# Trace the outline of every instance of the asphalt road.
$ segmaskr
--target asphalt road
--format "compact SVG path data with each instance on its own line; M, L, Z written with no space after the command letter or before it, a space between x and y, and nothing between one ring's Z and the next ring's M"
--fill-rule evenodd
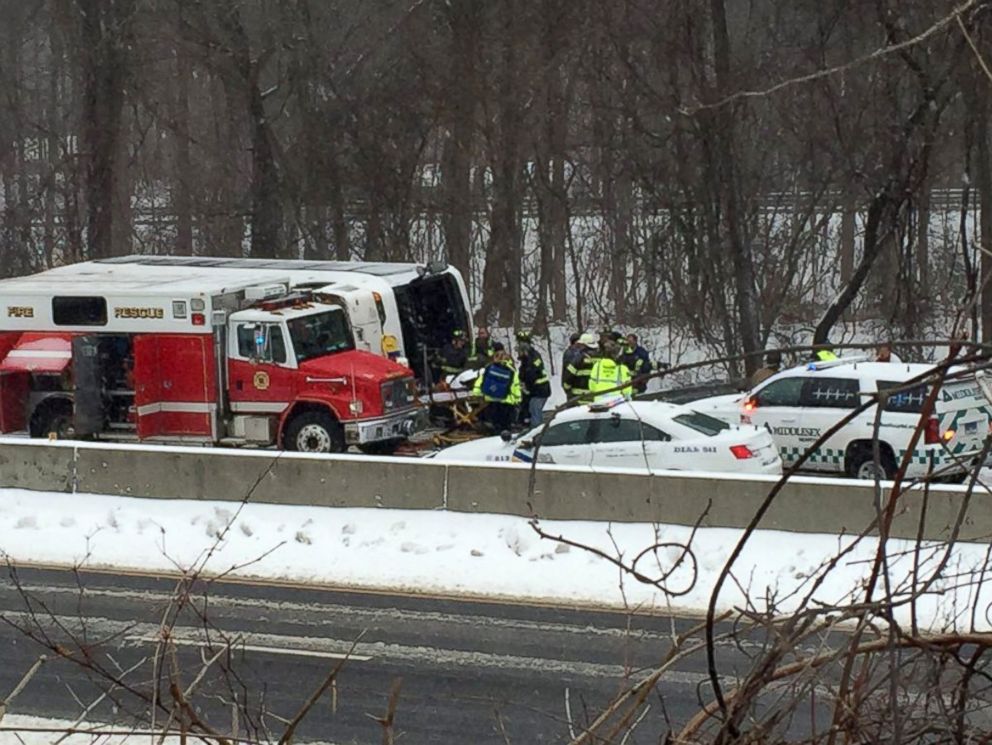
M161 681L158 695L170 705L169 661L153 666L163 618L172 618L180 689L189 688L207 660L220 652L189 696L200 718L230 732L236 707L256 714L238 716L237 730L247 738L275 737L335 667L340 666L334 686L323 695L299 728L300 739L337 743L380 743L391 690L399 686L393 722L398 743L566 743L618 693L655 666L671 646L673 629L681 634L699 620L648 614L342 591L285 585L215 582L194 586L189 602L177 610L173 602L176 580L149 576L19 569L16 584L7 570L0 579L0 649L0 699L7 697L44 649L13 625L43 633L99 666L119 683L88 715L89 720L128 722L130 715L148 716L156 670ZM108 688L108 679L63 658L45 663L8 707L14 713L75 719ZM628 744L658 742L671 723L683 723L698 710L697 698L708 690L703 654L681 660L664 677ZM722 675L748 664L743 649L726 644L719 652ZM169 714L159 710L155 719L161 723Z

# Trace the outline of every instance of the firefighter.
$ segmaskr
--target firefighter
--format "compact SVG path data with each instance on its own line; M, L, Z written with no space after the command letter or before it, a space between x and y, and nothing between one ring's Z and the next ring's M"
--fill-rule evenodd
M646 393L647 385L647 377L653 370L649 354L645 348L638 343L638 338L636 334L630 333L622 341L622 352L620 360L629 370L633 378L633 388L638 393Z
M582 354L583 348L578 343L582 333L577 332L571 334L569 338L569 346L563 351L562 356L560 369L564 382L565 372L569 365L577 361ZM564 388L567 395L568 393L568 388Z
M592 333L584 333L579 338L576 345L578 349L577 353L563 370L562 377L562 385L569 400L578 396L589 389L589 377L597 357L597 339Z
M823 343L814 345L812 353L812 361L835 361L839 359L838 355L833 351L829 343Z
M617 333L608 328L600 329L598 345L598 352L600 357L606 353L606 345L614 341L618 335Z
M455 329L450 340L441 350L438 366L439 378L450 375L456 375L467 369L468 355L465 332L460 329Z
M481 368L488 364L492 359L493 354L491 336L489 329L485 326L478 327L471 359L472 367Z
M891 342L884 342L879 345L877 349L875 361L879 362L900 363L903 361L892 351L892 346Z
M551 393L549 378L541 356L532 344L530 332L520 331L515 335L518 343L518 370L523 389L523 397L520 414L522 422L527 423L531 426L536 426L541 423L543 415L543 409Z
M764 367L760 368L753 373L748 383L749 391L765 380L780 371L782 359L780 350L772 350L766 352L766 363Z
M480 415L480 420L494 431L501 432L510 429L517 419L518 408L522 398L521 391L520 377L509 354L503 349L501 344L495 343L493 359L476 380L474 392L483 397L486 404Z
M603 355L595 361L590 372L588 387L591 399L595 402L608 401L614 399L630 399L632 392L630 370L620 361L621 351L617 344L611 340L604 345ZM611 390L625 384L620 390Z

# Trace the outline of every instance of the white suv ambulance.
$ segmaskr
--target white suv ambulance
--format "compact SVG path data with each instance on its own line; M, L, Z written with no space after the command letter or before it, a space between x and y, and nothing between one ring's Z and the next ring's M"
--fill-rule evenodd
M896 388L932 369L931 365L840 360L819 362L783 371L771 377L746 394L717 397L691 403L694 408L734 423L741 422L767 426L778 446L785 466L790 466L826 431L877 391ZM927 422L910 459L906 477L915 478L926 474L932 457L935 470L955 463L953 455L968 462L977 455L989 430L992 410L973 375L945 381L936 400L934 413ZM849 422L813 452L804 467L811 470L842 473L859 478L872 478L876 475L872 447L876 406L870 407ZM928 390L927 384L919 384L890 396L880 418L879 435L881 478L893 477L916 429ZM945 472L951 479L965 475L964 467L954 467Z

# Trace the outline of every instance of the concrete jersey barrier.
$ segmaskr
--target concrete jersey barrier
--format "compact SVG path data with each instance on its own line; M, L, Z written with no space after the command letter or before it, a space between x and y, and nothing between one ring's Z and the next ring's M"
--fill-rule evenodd
M108 494L149 498L241 501L249 494L254 502L340 507L378 507L509 514L549 519L663 523L693 526L702 517L702 526L741 529L748 524L777 479L763 476L732 477L684 472L655 474L623 470L541 466L532 474L530 466L443 463L430 460L343 455L319 456L274 451L116 445L0 438L0 487L59 492ZM835 534L860 532L876 517L873 483L796 476L782 490L759 525L764 529ZM966 492L963 486L932 486L927 496L923 536L930 541L948 538ZM961 540L986 540L992 533L991 496L976 490L961 529ZM893 537L915 539L924 503L924 491L917 489L902 495L893 526Z

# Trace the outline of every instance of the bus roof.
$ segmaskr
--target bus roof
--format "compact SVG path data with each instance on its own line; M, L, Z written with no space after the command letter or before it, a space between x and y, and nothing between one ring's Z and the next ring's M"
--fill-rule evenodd
M138 255L90 261L59 267L29 276L0 280L0 295L71 294L113 293L119 295L217 295L267 283L288 282L291 286L307 283L363 285L363 278L375 284L383 282L389 285L405 284L423 272L415 263L304 261L209 257L143 256Z

